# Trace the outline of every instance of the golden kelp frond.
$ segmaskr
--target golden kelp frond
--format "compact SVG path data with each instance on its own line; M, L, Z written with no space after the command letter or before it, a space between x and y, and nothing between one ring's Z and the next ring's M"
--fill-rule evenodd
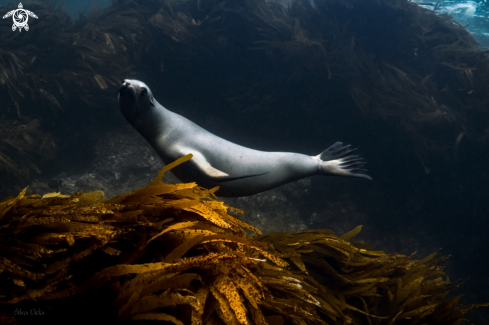
M403 255L367 250L362 247L366 245L347 241L360 232L360 226L340 237L329 230L312 230L294 233L277 233L264 236L259 239L270 243L271 252L279 255L286 260L290 260L295 267L291 272L294 276L307 284L302 286L320 303L319 310L333 320L340 319L347 323L360 324L403 324L407 320L412 324L450 324L458 322L470 309L489 305L489 304L473 305L460 308L456 306L459 300L446 298L453 286L439 264L447 258L435 258L437 254L433 254L418 262ZM278 289L284 288L286 283L281 283Z
M450 282L438 264L444 260L433 254L419 261L397 254L388 254L364 249L366 245L349 241L361 230L360 226L340 237L330 230L315 230L293 233L279 233L251 238L243 229L254 230L229 211L240 211L217 201L213 194L216 189L208 190L193 184L166 184L161 182L163 173L193 157L188 155L166 166L147 187L103 201L103 192L77 193L70 196L57 193L25 196L25 189L15 198L8 198L0 203L0 322L12 322L13 311L20 306L33 306L55 312L57 318L66 311L66 322L72 313L83 310L89 318L103 310L109 323L131 321L136 322L158 320L181 324L404 324L406 319L413 323L446 324L456 323L469 309L484 305L460 307L457 299L447 299Z
M234 215L228 213L228 207L212 198L213 191L200 188L193 184L165 184L160 181L165 171L191 158L189 155L164 168L155 180L145 188L111 200L101 201L101 191L64 196L57 193L25 197L23 192L16 198L10 198L0 203L0 248L2 254L1 303L7 309L21 302L37 299L56 304L60 298L74 297L107 283L114 291L114 304L118 309L118 320L137 319L156 319L177 320L176 316L159 312L160 307L185 305L191 306L197 323L202 320L206 298L229 302L230 309L218 306L215 312L229 319L236 317L242 322L262 314L251 316L241 301L244 289L254 305L263 295L259 286L249 275L268 257L274 264L287 265L284 261L259 248L264 244L250 241ZM92 274L84 274L78 271L96 262L101 264Z

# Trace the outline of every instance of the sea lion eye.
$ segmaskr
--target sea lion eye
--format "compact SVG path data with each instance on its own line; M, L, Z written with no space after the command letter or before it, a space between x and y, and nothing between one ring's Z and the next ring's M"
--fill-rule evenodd
M147 89L146 88L142 88L141 90L141 94L142 96L146 96L147 94Z

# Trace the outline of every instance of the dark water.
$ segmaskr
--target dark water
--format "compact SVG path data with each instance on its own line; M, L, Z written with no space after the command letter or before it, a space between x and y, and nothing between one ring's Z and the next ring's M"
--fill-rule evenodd
M151 40L151 46L141 51L131 64L137 67L124 77L140 78L150 86L159 102L221 137L248 147L269 151L287 151L315 155L338 140L354 144L369 163L368 168L373 180L315 177L282 190L247 198L228 201L251 213L247 220L265 227L267 231L312 228L327 228L342 233L360 224L365 225L360 238L386 251L407 254L417 251L419 259L439 249L443 255L452 255L445 270L452 280L467 279L455 294L465 294L464 303L489 303L488 219L489 211L489 177L488 122L489 108L463 110L464 128L455 123L412 124L416 130L405 127L407 117L372 113L379 107L395 104L379 101L363 111L351 96L350 86L357 69L343 60L343 66L331 66L333 77L329 78L327 70L308 66L307 62L314 62L318 47L312 43L303 47L301 57L291 50L290 58L282 52L275 55L254 49L260 40L243 22L222 19L220 28L228 26L232 33L220 32L191 41L192 46L167 47L168 37L162 34ZM130 189L140 186L135 177L162 166L157 162L131 169L117 165L133 159L128 145L103 141L129 136L138 139L118 112L114 94L117 87L111 85L102 92L95 84L89 91L97 95L99 107L80 102L80 93L73 85L65 85L66 91L57 95L64 112L43 111L49 119L26 108L31 115L53 123L44 122L45 130L53 134L57 149L56 160L43 166L43 174L30 177L29 183L74 179L79 174L99 173L114 178L114 185ZM341 22L363 16L369 17L364 24L352 25L357 38L338 43L353 44L379 66L401 59L414 67L411 71L414 75L431 64L420 48L410 47L388 27L404 17L389 16L390 12L371 6L358 9L347 1L331 1L338 10L334 18ZM459 85L454 75L440 73L433 89L437 101L447 106L462 107L471 89L480 89L473 94L484 104L489 96L478 84L461 85L463 93L456 87L444 93L444 84ZM463 24L473 22L473 32L481 43L486 42L485 4L466 2L466 11L455 13ZM94 1L65 1L65 9L75 18L80 11L92 8ZM480 308L467 316L476 324L489 323L489 310ZM434 141L423 147L414 135L418 133ZM313 20L301 23L310 31L322 22ZM95 184L80 178L72 188ZM446 12L453 12L463 7L453 3L445 7ZM45 57L42 65L57 64L60 59L53 56L52 61ZM44 18L40 16L28 33L35 38L36 24ZM14 111L3 108L2 116L15 116ZM454 148L457 137L463 130L465 135ZM98 1L99 7L107 6L109 1ZM334 49L327 48L328 57L334 56ZM380 76L372 76L372 84L379 82ZM274 195L283 199L282 204L274 200ZM141 44L145 43L143 34L138 36ZM143 141L134 147L146 146L151 150ZM313 32L308 32L307 36L313 40ZM183 44L188 40L181 38L178 44Z
M66 1L62 2L58 1L55 1L56 5L59 6L61 2L64 9L64 10L72 16L77 18L81 12L86 12L92 9L95 4L99 8L103 8L108 6L111 4L111 0L85 0L83 1ZM13 5L17 7L19 2L23 3L25 5L25 9L28 9L29 1L18 1L1 0L0 3L5 6L9 4Z

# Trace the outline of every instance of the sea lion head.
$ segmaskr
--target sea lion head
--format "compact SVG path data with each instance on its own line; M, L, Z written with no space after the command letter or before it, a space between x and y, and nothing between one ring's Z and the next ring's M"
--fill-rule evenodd
M118 95L119 103L119 109L129 123L136 127L136 125L141 123L144 118L155 106L152 92L146 84L138 80L126 79L121 84Z

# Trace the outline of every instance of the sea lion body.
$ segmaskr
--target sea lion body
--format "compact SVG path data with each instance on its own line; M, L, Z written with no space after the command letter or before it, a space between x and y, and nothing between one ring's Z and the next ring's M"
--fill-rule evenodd
M176 177L185 182L197 181L199 185L208 188L221 186L217 194L221 196L243 196L255 194L302 178L316 174L318 163L312 157L295 153L275 152L266 152L255 150L238 145L214 135L187 119L170 111L163 112L169 122L167 130L163 131L158 138L148 141L166 165L188 153L193 153L193 159L199 159L202 155L212 167L231 176L263 174L259 176L242 178L231 181L216 180L190 163L183 164L172 170ZM217 173L216 177L227 177ZM189 138L189 128L191 128L191 138Z
M238 145L212 134L186 118L166 109L155 100L147 86L139 80L124 80L119 95L119 107L128 122L143 136L159 155L166 165L187 154L192 153L193 159L171 170L182 182L196 182L201 186L208 188L220 185L217 196L236 197L251 195L268 190L287 183L318 174L362 177L370 179L361 169L363 162L356 156L344 156L353 150L338 142L317 156L309 156L296 153L259 151Z

